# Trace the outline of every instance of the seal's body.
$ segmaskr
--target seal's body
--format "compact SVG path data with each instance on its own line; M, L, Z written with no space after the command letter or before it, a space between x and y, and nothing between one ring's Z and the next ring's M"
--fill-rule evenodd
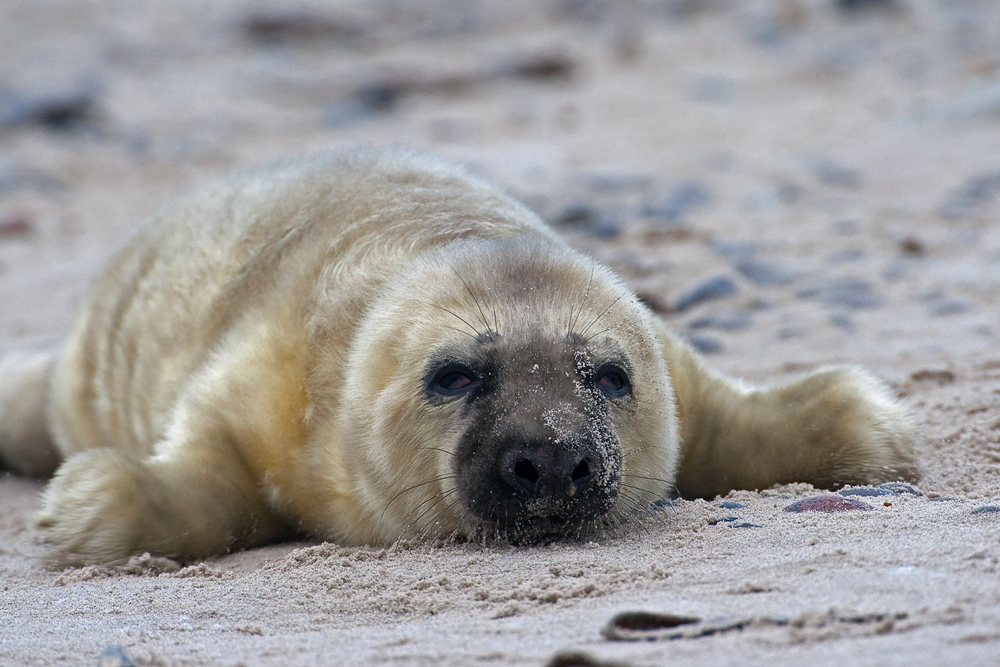
M793 480L826 486L913 477L913 427L907 414L878 382L857 368L826 368L785 387L754 390L710 372L690 348L672 336L609 270L565 245L525 207L457 167L401 151L361 150L240 173L166 206L116 257L95 283L62 350L10 357L0 369L0 462L32 474L65 457L45 496L44 520L57 559L69 563L113 562L144 551L188 560L265 542L299 530L343 543L389 544L404 535L502 536L518 540L587 534L624 523L655 500L675 493L706 496Z

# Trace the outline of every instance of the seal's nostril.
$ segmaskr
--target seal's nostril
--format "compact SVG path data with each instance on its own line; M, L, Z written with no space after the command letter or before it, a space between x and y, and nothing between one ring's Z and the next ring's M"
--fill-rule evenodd
M520 458L515 464L513 471L516 477L526 481L533 485L539 480L539 473L538 471L531 461L525 458Z
M586 459L584 459L575 467L571 474L571 478L574 483L579 483L590 477L592 473L590 465Z

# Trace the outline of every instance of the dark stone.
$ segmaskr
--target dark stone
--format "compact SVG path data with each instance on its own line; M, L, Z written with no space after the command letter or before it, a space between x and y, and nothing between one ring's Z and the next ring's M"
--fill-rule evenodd
M969 311L973 308L969 303L962 301L949 299L943 300L933 303L928 306L928 314L933 317L940 317L961 314Z
M765 287L786 285L796 280L796 275L772 263L768 263L755 258L746 258L734 262L734 268L741 274L756 285Z
M70 90L44 95L21 95L0 89L0 128L8 128L34 125L57 131L71 131L79 129L91 123L94 119L96 104L96 90L88 88L83 90Z
M874 290L874 286L870 282L860 279L850 278L836 279L828 283L807 288L801 290L796 294L801 298L815 298L829 306L842 307L854 309L866 309L878 307L884 304L884 299Z
M830 323L848 333L854 333L855 329L855 325L848 315L841 313L834 313L829 316Z
M636 294L637 298L644 304L655 312L663 314L669 313L671 309L668 303L658 294L645 291L638 291Z
M621 231L619 221L605 215L599 210L587 204L581 203L575 203L568 206L554 216L551 221L554 226L568 227L580 232L602 239L608 239L615 238Z
M659 219L668 223L675 223L684 220L692 211L705 206L711 202L712 198L710 190L702 184L695 182L685 182L675 185L663 200L655 204L648 204L643 211L645 216Z
M675 507L675 501L669 498L662 498L655 501L649 505L647 509L652 513L656 513L663 510L668 507Z
M798 278L797 274L784 269L773 263L767 263L755 257L755 250L752 244L740 242L721 241L712 244L712 249L730 262L739 273L758 286L776 286L788 284Z
M404 96L410 92L405 84L399 82L383 81L375 81L360 86L355 92L355 98L364 108L374 112L385 113L393 111Z
M899 249L902 254L909 256L922 256L926 254L926 246L920 239L914 236L908 236L899 242Z
M687 340L690 345L703 354L709 354L719 352L723 346L721 341L713 337L702 335L692 335L687 337Z
M242 29L251 40L263 45L272 46L302 43L329 42L333 43L344 42L354 45L364 34L360 26L347 21L303 12L272 12L252 15L242 23Z
M638 639L657 638L656 632L674 628L685 625L700 623L701 618L665 613L660 613L640 611L621 612L614 616L601 632L605 639L634 641Z
M899 8L898 0L835 0L834 3L837 9L844 13L852 14L867 11L878 11L895 10Z
M754 257L755 249L753 244L745 242L733 241L716 241L711 244L711 249L731 262L734 262Z
M833 513L857 510L873 510L872 506L860 501L834 494L818 496L801 500L786 507L784 511L794 513L814 512Z
M830 226L832 231L836 234L842 236L849 236L858 234L861 230L861 225L857 220L846 219L833 222Z
M909 484L901 482L888 482L879 485L875 488L890 490L898 494L907 494L917 496L922 496L923 494L916 488Z
M721 518L713 519L708 522L708 525L717 525L721 523L730 523L739 521L741 517L731 516Z
M526 56L512 63L508 70L510 75L519 78L535 80L566 80L571 79L577 67L576 62L567 55L560 53L545 53Z
M863 251L858 249L848 249L846 250L838 251L831 254L826 258L831 264L842 264L855 262L864 258L867 254Z
M585 174L580 179L583 186L588 190L600 193L624 193L641 191L649 187L653 181L652 177L647 174L625 171L604 170Z
M575 203L569 205L555 215L551 221L553 225L566 226L575 226L589 223L598 216L597 210L585 203Z
M8 217L0 219L0 239L17 238L23 238L31 235L35 232L35 227L32 220L27 215L19 214L15 214Z
M554 656L549 662L547 662L545 667L627 667L624 663L613 661L606 661L597 659L586 653L578 651L561 651Z
M620 222L614 219L602 216L596 219L589 224L581 228L582 231L591 236L601 239L608 240L616 238L621 232Z
M970 513L974 515L981 514L985 514L1000 513L1000 506L996 505L988 505L974 508Z
M793 204L800 200L803 194L803 188L795 183L783 183L776 188L776 194L780 202L787 205Z
M742 503L731 501L722 501L719 506L724 509L742 509L746 507L746 505Z
M135 662L131 659L122 646L116 645L110 645L103 649L98 658L98 667L136 667Z
M604 22L606 17L606 11L609 7L601 0L559 0L555 4L556 17L575 20L598 25Z
M966 184L953 193L940 207L940 212L943 217L952 219L970 216L977 212L980 207L996 198L1000 192L1000 171L991 173L977 175L970 178Z
M934 382L940 385L950 384L956 380L956 375L951 370L945 369L921 369L910 374L910 379L919 382Z
M737 290L736 283L727 275L718 275L701 281L680 296L674 306L675 312L682 312L694 306L709 300L725 298L734 294Z
M846 496L874 497L881 496L897 496L900 494L891 489L879 487L872 487L856 487L842 490L838 492L839 495Z
M744 329L750 326L752 319L749 313L743 312L737 312L735 313L720 315L708 315L697 318L688 323L689 327L694 329L709 328L727 331L735 331Z
M833 160L825 158L820 158L813 161L813 171L818 180L823 184L846 189L858 189L862 184L863 178L859 170L841 164Z

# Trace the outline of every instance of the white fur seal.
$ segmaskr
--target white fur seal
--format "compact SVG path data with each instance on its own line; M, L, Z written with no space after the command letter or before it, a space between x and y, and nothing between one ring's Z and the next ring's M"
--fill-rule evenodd
M188 560L264 543L297 531L346 544L389 544L407 534L507 538L517 541L592 534L619 525L671 493L703 496L797 480L824 486L913 478L913 425L908 413L875 378L855 368L825 368L787 386L758 390L721 377L667 330L608 269L569 247L525 207L459 167L402 151L354 150L237 174L168 204L117 254L94 285L61 351L10 356L0 370L0 461L15 470L39 475L64 458L44 497L43 523L58 563L115 562L142 551Z

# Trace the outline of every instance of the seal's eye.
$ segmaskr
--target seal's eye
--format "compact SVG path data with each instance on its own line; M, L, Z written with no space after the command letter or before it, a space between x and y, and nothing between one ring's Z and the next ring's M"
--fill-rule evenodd
M467 394L478 386L479 380L471 370L462 366L448 365L438 371L428 384L428 391L443 396L452 397L461 396Z
M611 398L623 398L631 393L631 385L627 374L621 369L612 365L606 365L599 368L595 374L598 386L605 395Z

